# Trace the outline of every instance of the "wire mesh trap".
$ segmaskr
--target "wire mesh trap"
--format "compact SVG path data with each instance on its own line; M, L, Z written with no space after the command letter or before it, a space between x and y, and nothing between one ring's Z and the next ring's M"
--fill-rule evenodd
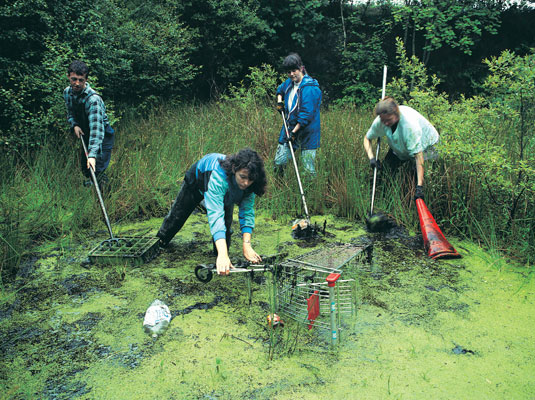
M355 279L342 277L342 273L349 275L351 262L360 262L363 258L368 256L366 251L370 245L337 244L313 251L296 258L278 262L283 256L263 257L264 264L258 265L246 262L242 264L235 264L236 268L230 270L231 275L237 274L244 274L248 277L249 299L250 305L252 297L251 284L255 273L272 272L276 292L275 301L275 311L285 317L307 325L310 330L314 327L331 332L331 344L336 345L342 325L342 315L354 315L356 311L356 284ZM200 264L195 269L195 274L198 280L205 283L210 282L216 272L215 264Z
M155 257L159 253L158 238L151 236L143 236L141 237L125 237L105 240L95 247L89 254L89 258L92 263L101 264L122 264L126 263L133 266L140 265L149 261Z
M335 245L311 252L294 259L289 259L278 265L274 271L277 288L277 309L278 313L299 323L306 324L310 330L314 327L331 332L331 344L336 345L342 326L342 315L354 315L356 311L356 284L355 279L342 277L343 273L349 270L348 266L353 262L358 261L363 252L368 246L350 245Z

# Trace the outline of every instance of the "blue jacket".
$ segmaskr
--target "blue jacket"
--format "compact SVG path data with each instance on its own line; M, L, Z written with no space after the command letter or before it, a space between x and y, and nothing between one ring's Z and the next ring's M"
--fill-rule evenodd
M285 115L289 131L290 131L299 123L301 127L297 133L297 145L304 150L310 150L320 148L320 109L322 94L318 81L305 74L296 92L296 100L292 109L290 104L288 104L289 98L293 83L289 78L277 88L277 95L281 94L283 96L285 105ZM283 125L280 132L279 139L279 144L284 144L286 136L285 130Z
M225 213L225 207L234 204L239 204L239 220L242 233L252 233L255 225L255 217L254 208L255 194L248 189L242 190L238 187L234 175L228 176L224 169L220 165L219 160L226 158L225 154L212 153L206 155L191 167L186 174L185 180L188 185L191 185L198 189L204 196L210 230L215 242L221 238L225 238L226 230L224 219Z

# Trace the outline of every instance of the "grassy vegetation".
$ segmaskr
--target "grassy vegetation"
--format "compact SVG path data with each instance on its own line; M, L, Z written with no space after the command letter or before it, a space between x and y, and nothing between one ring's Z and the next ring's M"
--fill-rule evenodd
M126 115L117 130L117 138L110 168L111 192L105 201L112 223L164 216L177 192L185 170L200 157L209 152L231 153L248 146L257 150L265 159L269 186L267 194L258 201L257 207L268 211L273 218L290 219L303 215L302 205L293 169L289 164L283 181L277 180L271 169L281 117L270 108L259 105L238 108L232 101L217 104L156 109L148 118ZM88 229L102 228L101 211L91 189L82 186L77 157L79 143L72 137L67 136L54 143L47 143L37 152L8 160L2 169L0 196L2 226L0 234L0 257L4 277L12 273L32 242L55 237L76 237ZM442 158L426 167L426 203L445 232L476 240L489 247L498 250L508 248L529 261L534 255L533 238L528 235L528 228L533 221L533 197L524 196L518 207L513 226L507 231L509 213L493 204L482 183L474 173L474 166L466 163L463 154L455 153L456 138L443 129L441 139ZM317 164L318 175L313 179L302 172L308 206L312 215L327 213L362 221L369 210L371 187L371 171L362 149L362 137L373 119L370 111L344 108L322 111L322 146L318 153ZM418 229L418 219L412 199L413 183L409 168L405 168L393 180L385 176L377 189L375 208L392 214L397 220L413 230ZM431 119L439 128L448 128L441 118ZM506 193L507 185L499 188L501 198L513 195Z
M480 95L453 102L437 90L438 78L427 74L426 68L414 57L408 59L402 48L397 51L401 77L389 80L386 93L418 110L434 124L440 133L439 160L426 165L426 204L445 233L457 235L499 252L504 251L529 265L535 256L535 142L529 129L535 122L535 73L532 55L521 57L506 51L499 57L486 60L489 72ZM272 164L281 123L280 116L270 107L272 90L279 78L273 69L265 66L251 69L245 80L248 84L229 88L229 94L218 103L157 107L145 118L133 112L123 115L117 127L117 139L110 167L111 189L105 203L113 223L164 216L176 194L185 171L194 162L209 152L231 153L248 146L258 151L265 160L268 177L268 192L256 205L274 218L288 220L303 215L302 205L293 168L288 166L284 181L274 179ZM30 149L27 154L7 153L0 163L0 265L2 278L13 275L23 255L28 253L32 242L55 237L73 238L102 225L100 209L89 188L82 187L77 158L79 143L67 134L45 144L37 151ZM322 146L317 155L317 176L313 178L302 174L309 211L313 215L328 213L362 222L368 212L371 192L371 172L362 148L362 138L372 121L371 108L361 109L347 107L322 109ZM418 219L412 199L414 184L409 165L392 178L383 176L377 191L375 209L389 213L409 229L418 230Z

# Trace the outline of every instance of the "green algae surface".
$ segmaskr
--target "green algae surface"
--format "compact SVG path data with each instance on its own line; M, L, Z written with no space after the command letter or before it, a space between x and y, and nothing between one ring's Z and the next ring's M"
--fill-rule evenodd
M449 238L463 258L437 262L426 257L419 235L368 235L359 223L327 216L313 219L327 222L327 233L318 240L302 242L292 239L290 226L260 213L252 244L261 255L285 254L289 257L300 257L312 251L343 243L365 244L367 251L350 267L356 286L354 297L357 313L343 317L339 345L330 347L330 333L285 319L284 327L270 328L266 319L273 307L272 273L215 276L207 284L197 280L193 271L198 264L215 262L205 215L194 214L165 250L153 260L141 266L87 264L87 253L106 237L105 231L95 233L83 244L70 239L42 244L23 264L15 280L3 288L0 300L0 399L394 399L535 399L535 336L533 267L514 265L475 246ZM173 317L166 332L155 339L142 330L144 312L155 298L168 304ZM116 237L155 234L162 220L152 220L134 225L115 227ZM241 260L239 235L234 236L230 259Z

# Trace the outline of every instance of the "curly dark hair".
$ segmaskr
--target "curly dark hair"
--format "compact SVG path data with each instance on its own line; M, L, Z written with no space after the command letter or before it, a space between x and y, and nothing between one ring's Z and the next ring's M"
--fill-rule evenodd
M74 60L76 61L72 61L68 68L67 74L69 75L72 71L73 72L78 75L85 75L86 80L87 79L89 74L89 69L87 65L82 61L78 60Z
M247 190L255 193L256 195L261 196L266 192L267 181L263 159L259 156L257 152L249 148L245 148L232 155L228 155L223 159L218 161L229 177L237 171L244 168L248 170L249 174L249 179L253 181L251 185Z

